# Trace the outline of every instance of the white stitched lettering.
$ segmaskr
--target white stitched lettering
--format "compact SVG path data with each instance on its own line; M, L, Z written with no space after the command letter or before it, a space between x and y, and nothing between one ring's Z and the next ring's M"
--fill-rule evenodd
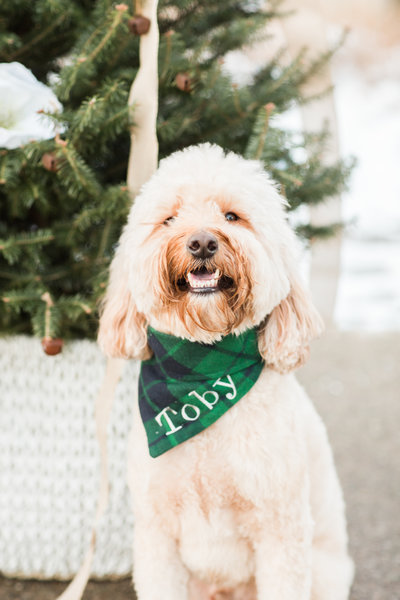
M182 425L176 427L167 413L167 411L171 411L174 415L177 415L177 412L170 407L169 406L165 408L155 417L155 419L160 426L163 426L162 419L164 417L167 424L170 428L170 431L166 431L166 435L169 435L174 433L182 428Z
M202 395L195 391L193 391L188 394L190 396L194 396L203 404L210 410L212 410L214 405L218 402L219 398L219 394L215 391L207 391ZM211 394L213 396L214 400L215 401L209 401L205 398L207 394Z
M188 421L194 421L198 419L200 415L200 408L194 405L190 404L185 404L182 408L181 413L183 418ZM195 416L191 417L186 413L189 408L193 410L195 414Z
M230 388L233 391L231 392L226 393L226 397L230 400L232 400L236 397L237 393L237 391L234 383L230 375L226 375L226 376L228 380L228 383L221 381L220 377L213 385L214 388L217 385Z
M179 413L169 406L161 411L155 418L156 422L163 427L169 427L169 431L166 431L166 435L170 435L182 429L183 425L176 426L172 420L170 414L175 415ZM201 395L197 391L193 390L187 396L193 396L203 404L207 409L212 410L219 400L220 396L218 392L213 390L208 390ZM201 407L187 403L180 409L181 417L186 421L195 421L201 416ZM226 399L233 400L237 395L237 390L231 376L229 374L225 376L227 380L226 382L222 381L222 378L217 379L211 387L219 386L230 389L232 391L226 393Z

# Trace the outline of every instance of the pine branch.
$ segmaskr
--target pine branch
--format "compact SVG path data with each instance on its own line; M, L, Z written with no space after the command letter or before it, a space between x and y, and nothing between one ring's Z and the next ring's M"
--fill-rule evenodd
M297 226L296 230L297 234L303 238L308 240L312 243L318 239L326 239L330 238L334 235L336 235L343 230L343 223L337 222L326 226L301 225Z
M127 10L109 0L19 0L1 5L0 60L6 61L17 52L20 59L43 81L57 73L56 91L64 105L62 113L47 115L62 132L62 139L40 141L12 150L0 150L0 298L0 326L7 331L34 331L36 335L58 334L64 337L94 337L96 329L96 300L104 292L108 267L131 203L124 181L127 169L130 127L139 114L128 114L127 101L128 87L138 71L140 38L129 33L128 20L135 10L132 2ZM323 67L330 54L310 58L305 51L284 67L280 49L254 77L250 85L234 87L221 62L227 53L265 35L264 25L272 18L283 15L284 6L277 0L267 2L262 12L254 0L160 0L159 21L162 34L159 52L159 97L158 134L161 158L187 145L208 141L262 162L287 195L290 211L301 205L317 205L343 188L351 167L348 161L326 167L320 162L321 151L328 138L325 132L310 136L279 130L265 108L266 103L274 102L277 114L294 104L306 101L300 88L305 80ZM333 233L333 225L320 229L302 225L298 232L307 238ZM188 73L192 89L188 92L177 88L176 75ZM47 152L55 156L50 165L42 159Z
M12 290L1 296L1 300L15 310L19 311L23 308L28 309L40 302L41 302L41 297L43 293L43 289L33 289L29 286L23 291L16 291L18 292Z
M57 157L61 159L57 171L57 175L62 186L71 197L77 198L84 192L91 197L96 197L101 194L101 187L93 171L78 153L72 144L59 140L58 144Z
M86 41L83 46L77 45L74 64L63 68L62 73L62 78L58 87L58 96L63 101L68 101L70 97L75 95L75 88L78 82L85 83L87 91L90 87L93 79L96 75L97 65L105 52L112 51L114 47L117 49L121 42L121 38L118 34L123 33L127 36L129 32L126 25L128 18L128 14L123 3L110 8L98 25ZM122 26L124 26L124 32L120 31Z
M23 249L29 249L35 246L46 244L54 240L55 238L54 234L49 231L38 231L40 232L25 233L11 236L6 240L0 238L0 251L3 255L6 261L11 265L17 262Z
M115 34L115 31L126 17L125 12L126 9L121 7L125 5L117 5L122 8L115 7L116 13L112 22L106 34L97 46L90 53L87 57L83 56L80 57L81 61L83 59L91 61L94 61L100 53L106 46Z
M10 62L14 60L22 55L26 54L29 50L39 42L44 39L45 39L63 23L68 15L62 14L51 23L47 27L43 29L35 36L28 42L19 48L13 53L9 54L8 59Z
M275 107L273 103L268 103L259 111L254 128L254 132L250 138L248 146L245 152L246 158L261 159L264 151L269 125L270 117Z

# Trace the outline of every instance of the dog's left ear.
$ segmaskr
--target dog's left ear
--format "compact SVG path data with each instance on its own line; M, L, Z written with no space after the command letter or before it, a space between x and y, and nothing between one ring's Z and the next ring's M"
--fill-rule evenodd
M281 373L286 373L302 365L308 358L310 341L321 333L323 329L323 321L313 304L310 295L298 280L292 280L289 294L274 308L260 328L259 335L259 350L269 367Z
M129 286L129 273L128 266L130 262L126 241L127 236L126 231L122 236L117 251L110 268L110 279L106 294L100 308L100 320L98 336L98 342L102 350L107 356L127 359L132 358L143 360L147 359L152 355L147 343L147 322L145 317L137 308L133 293Z

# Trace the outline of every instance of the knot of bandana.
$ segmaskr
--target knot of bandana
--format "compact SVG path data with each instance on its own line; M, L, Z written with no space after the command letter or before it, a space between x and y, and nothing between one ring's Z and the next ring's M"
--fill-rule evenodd
M139 408L147 435L150 455L156 457L199 433L211 425L243 397L252 387L258 379L264 364L258 349L256 329L251 329L238 336L231 334L213 344L203 344L179 338L159 332L149 326L148 331L148 342L153 352L153 358L142 362L139 380Z

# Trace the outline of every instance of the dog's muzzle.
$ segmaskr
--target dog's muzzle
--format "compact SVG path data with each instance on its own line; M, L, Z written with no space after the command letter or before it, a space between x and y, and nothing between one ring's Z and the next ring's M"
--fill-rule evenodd
M200 230L191 235L187 242L186 246L188 250L193 257L198 258L204 259L211 258L217 252L218 248L218 240L211 232Z

